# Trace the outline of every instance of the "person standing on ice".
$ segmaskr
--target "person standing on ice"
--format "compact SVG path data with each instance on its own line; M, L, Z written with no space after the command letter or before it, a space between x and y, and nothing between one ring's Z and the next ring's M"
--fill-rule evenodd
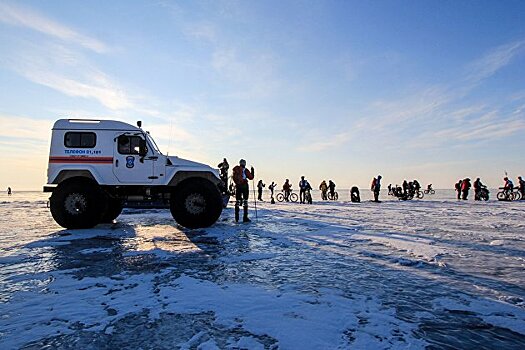
M462 197L463 200L468 200L468 196L471 185L470 181L472 181L468 178L467 178L463 180L461 185Z
M480 196L481 190L484 186L481 182L479 177L474 181L473 185L475 198L474 199L475 201L479 201L481 200Z
M378 175L378 177L373 179L372 182L371 190L373 191L374 196L374 200L375 202L379 202L379 197L381 185L381 181L382 177L381 175Z
M263 189L265 186L265 185L262 180L259 180L257 185L258 193L258 199L259 201L263 201L262 196Z
M218 164L218 167L220 171L220 177L222 181L224 184L225 188L228 188L228 175L229 165L226 158L224 158L222 162Z
M289 179L286 179L284 184L283 185L282 189L284 192L284 198L287 203L288 203L292 185L289 183Z
M320 185L319 188L319 189L321 192L321 196L322 200L326 200L328 199L327 196L328 186L325 180L323 180Z
M252 221L248 218L248 209L249 187L249 180L253 180L254 176L254 169L252 166L250 170L246 169L246 161L243 159L241 159L238 165L233 168L233 180L236 186L235 218L235 221L238 222L239 218L240 206L242 202L244 214L243 217L243 222L248 222Z
M351 189L350 193L351 199L352 202L356 202L359 203L360 201L360 195L359 190L357 186L353 186Z
M329 180L328 187L332 199L335 199L335 190L336 184L331 180Z
M455 189L457 192L457 199L460 200L461 198L462 182L463 180L460 179L455 185Z
M271 204L275 204L274 195L274 190L277 185L278 184L276 184L272 181L273 182L269 185L268 189L270 190L271 198Z
M307 188L309 185L307 180L305 180L305 176L301 176L301 179L299 183L299 188L300 192L299 195L300 199L300 203L303 204L305 203L305 196Z
M12 190L10 186L9 188L8 186L7 191L8 196L11 196L12 194Z
M521 194L521 200L525 200L525 180L522 179L522 176L518 176L518 180L519 190Z
M408 183L406 179L405 179L402 184L403 192L405 196L408 194Z

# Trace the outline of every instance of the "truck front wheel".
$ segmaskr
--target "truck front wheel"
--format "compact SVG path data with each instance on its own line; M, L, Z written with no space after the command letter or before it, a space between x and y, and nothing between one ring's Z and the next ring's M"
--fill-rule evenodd
M214 184L207 180L201 179L189 179L179 184L175 189L171 196L170 203L170 209L173 217L180 225L190 229L208 227L215 223L219 217L222 211L222 198L218 189Z
M50 207L51 213L55 221L61 226L68 229L74 229L89 228L93 227L99 223L107 205L103 194L98 185L88 181L81 181L71 180L60 184L55 190L50 198Z

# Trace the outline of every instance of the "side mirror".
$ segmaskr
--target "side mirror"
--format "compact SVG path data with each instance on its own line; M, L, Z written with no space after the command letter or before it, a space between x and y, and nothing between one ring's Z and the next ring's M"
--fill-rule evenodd
M143 139L142 138L139 142L139 156L141 157L145 157L147 155L148 151L147 144L146 146L146 141Z

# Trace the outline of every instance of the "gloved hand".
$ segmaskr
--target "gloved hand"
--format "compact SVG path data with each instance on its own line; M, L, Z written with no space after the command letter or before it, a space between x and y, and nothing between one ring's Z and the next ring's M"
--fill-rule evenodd
M255 176L253 165L250 170L250 171L253 177L254 176Z

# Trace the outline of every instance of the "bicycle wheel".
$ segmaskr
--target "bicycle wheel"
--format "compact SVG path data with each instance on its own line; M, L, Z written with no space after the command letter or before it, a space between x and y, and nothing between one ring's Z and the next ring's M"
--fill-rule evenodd
M333 200L338 200L338 192L336 192L335 191Z
M508 199L504 191L501 191L497 193L497 198L499 201L503 201L508 200Z
M435 194L435 190L431 189L433 190L430 190L430 194L433 195Z
M298 195L295 193L291 193L289 199L291 200L289 201L296 202L298 201Z
M417 190L416 195L418 199L423 199L424 195L423 192L419 191L418 192Z
M284 200L284 195L282 193L278 193L276 196L277 201L279 202L283 202Z
M520 192L513 192L514 196L514 199L512 200L521 200L522 198L522 196Z

